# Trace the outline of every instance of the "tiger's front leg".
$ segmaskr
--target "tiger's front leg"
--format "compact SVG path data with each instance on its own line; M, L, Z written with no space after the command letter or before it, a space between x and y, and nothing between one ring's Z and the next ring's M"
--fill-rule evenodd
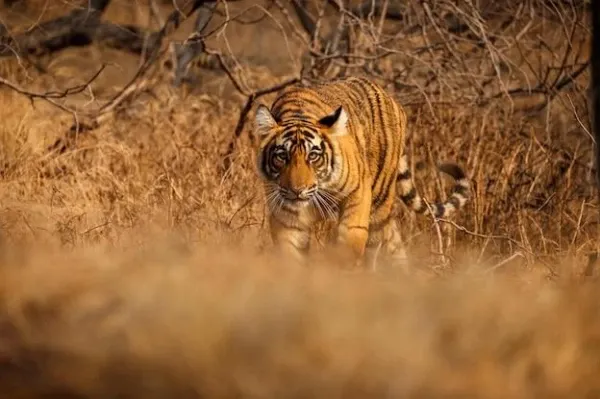
M305 263L307 254L310 246L310 227L286 221L282 221L271 215L269 218L271 236L274 244L278 251L280 251L285 258L291 257L295 261L301 263Z
M347 198L341 210L337 234L337 242L338 246L345 254L345 259L348 255L352 255L353 259L358 265L362 265L369 234L369 218L371 207L371 194L370 185L363 184L354 193Z

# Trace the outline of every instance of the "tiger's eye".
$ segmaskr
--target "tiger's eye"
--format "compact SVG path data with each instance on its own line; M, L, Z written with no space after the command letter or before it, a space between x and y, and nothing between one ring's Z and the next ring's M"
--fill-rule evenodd
M308 158L309 162L314 162L318 160L320 156L320 154L315 152L310 152Z
M281 164L285 163L286 159L286 157L285 153L281 152L277 153L276 153L274 157L275 162L279 163L277 164Z

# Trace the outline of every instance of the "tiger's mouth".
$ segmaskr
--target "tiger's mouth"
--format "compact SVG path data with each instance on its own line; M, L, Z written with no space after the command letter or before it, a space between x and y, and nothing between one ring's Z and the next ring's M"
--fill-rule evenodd
M316 194L317 190L316 185L310 188L306 188L294 189L282 187L280 189L281 196L287 201L302 204L310 202Z
M308 203L310 202L310 198L306 199L296 198L293 199L289 198L285 198L285 200L292 203L296 203L301 204Z
M310 206L312 202L311 199L290 198L282 195L281 198L281 204L290 209L300 210L306 208Z
M276 210L281 208L284 204L288 207L298 209L306 208L311 205L321 218L326 219L330 218L335 219L339 211L339 198L334 194L325 189L321 188L317 184L307 189L303 187L299 189L292 189L279 185L268 197L269 204L271 208Z
M294 194L282 193L282 196L285 201L290 203L303 204L308 204L311 200L313 195L309 196L299 196Z

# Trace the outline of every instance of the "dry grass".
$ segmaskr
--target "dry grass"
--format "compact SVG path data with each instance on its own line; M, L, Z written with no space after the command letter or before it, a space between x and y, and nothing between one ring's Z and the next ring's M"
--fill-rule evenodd
M341 273L328 268L295 269L277 259L261 256L250 250L167 243L132 251L90 249L72 254L37 252L23 259L5 261L2 269L0 362L3 371L0 380L5 397L39 397L51 393L58 397L328 397L480 397L484 398L595 397L600 387L595 376L599 371L597 345L599 337L597 286L547 285L531 276L512 279L458 274L447 280Z
M436 227L426 218L402 215L403 234L409 242L412 275L350 273L316 259L310 268L298 269L269 256L270 244L265 224L264 200L254 168L254 151L246 133L240 140L230 169L222 174L219 168L244 101L222 73L204 72L197 87L186 94L158 79L125 110L120 110L91 132L82 133L72 149L57 155L46 150L72 123L71 116L41 101L33 102L3 87L0 96L0 398L59 397L164 397L479 397L483 398L598 397L598 282L579 282L589 252L598 250L598 203L588 178L591 140L584 132L585 105L571 92L559 97L541 114L532 115L499 100L481 108L437 103L410 104L410 145L414 161L424 161L431 172L432 160L457 160L467 169L474 186L472 201L455 220L440 223L443 245L440 249ZM138 59L110 50L94 47L65 50L52 58L46 75L13 60L0 61L0 76L38 92L84 82L100 59L109 65L87 92L69 99L68 105L88 110L116 92L135 72ZM293 76L299 55L289 31L290 49L273 21L256 27L230 25L228 36L233 52L253 65L243 65L249 86L259 89ZM433 200L449 187L430 173L417 179L423 193ZM117 1L106 18L135 24L146 19ZM260 46L276 49L267 57ZM214 45L224 45L223 36L214 39ZM48 13L61 13L52 5Z

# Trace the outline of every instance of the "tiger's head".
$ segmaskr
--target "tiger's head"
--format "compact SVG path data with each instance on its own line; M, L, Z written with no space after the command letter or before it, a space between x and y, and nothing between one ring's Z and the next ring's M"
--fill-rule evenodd
M261 104L257 108L255 118L255 135L260 142L257 159L259 171L268 189L267 199L271 208L286 203L293 206L305 206L314 201L318 207L326 201L328 184L334 181L340 170L340 162L337 155L336 139L347 134L348 116L342 106L338 107L334 112L324 115L319 119L313 120L303 115L297 115L278 121L266 106Z

